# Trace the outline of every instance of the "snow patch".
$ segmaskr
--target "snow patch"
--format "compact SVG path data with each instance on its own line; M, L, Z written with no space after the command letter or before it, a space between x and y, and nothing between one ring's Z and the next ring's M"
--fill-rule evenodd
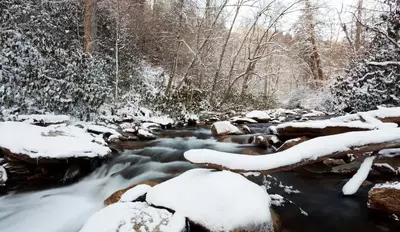
M362 184L367 178L373 164L375 157L367 157L361 165L359 169L355 175L343 186L342 191L344 195L352 195L356 193Z
M140 197L145 195L151 187L151 186L145 184L141 184L136 186L135 187L130 189L123 194L120 199L120 202L132 202L136 200Z

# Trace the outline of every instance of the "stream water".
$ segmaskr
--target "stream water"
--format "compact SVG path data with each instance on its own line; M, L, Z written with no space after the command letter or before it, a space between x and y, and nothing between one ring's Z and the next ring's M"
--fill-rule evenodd
M86 178L75 184L65 187L40 191L8 195L0 198L0 232L77 232L91 215L103 207L103 201L115 191L143 181L154 180L164 181L194 167L183 158L183 153L189 149L206 148L229 152L241 152L245 149L254 149L251 145L217 142L211 135L209 129L164 131L160 139L148 142L130 142L124 145L128 150L108 162ZM282 206L274 206L282 225L282 231L322 231L326 232L335 231L400 231L399 223L391 219L372 214L367 210L366 201L368 189L361 189L359 193L352 197L342 197L339 192L344 183L343 177L339 176L292 172L287 172L265 177L251 177L250 179L260 184L264 182L269 186L268 193L273 194L279 194L286 198ZM267 125L259 125L250 129L255 132L264 132ZM237 140L243 140L248 139L244 137Z

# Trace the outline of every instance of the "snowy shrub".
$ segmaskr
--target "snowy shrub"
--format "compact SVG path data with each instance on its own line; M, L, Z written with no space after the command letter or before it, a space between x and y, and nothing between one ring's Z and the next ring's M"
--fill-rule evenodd
M10 0L4 0L0 6L0 18L1 22L0 43L0 105L7 107L19 106L21 111L34 107L58 113L69 113L82 118L95 111L103 103L108 92L106 75L103 69L107 68L107 62L101 57L93 56L93 57L82 54L82 7L80 2L72 1L43 1L28 0L24 1Z
M337 97L337 109L347 111L364 111L374 109L379 105L396 106L400 106L400 88L399 84L400 78L400 47L398 43L400 36L399 30L400 26L400 9L398 4L395 0L385 1L390 5L390 9L389 13L382 15L380 23L372 27L372 30L376 32L375 37L372 42L369 51L364 59L352 63L347 71L346 75L339 77L333 87L333 92Z

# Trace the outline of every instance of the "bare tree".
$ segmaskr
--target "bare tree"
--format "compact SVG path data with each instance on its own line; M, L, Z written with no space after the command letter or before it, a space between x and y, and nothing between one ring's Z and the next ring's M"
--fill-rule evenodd
M361 22L362 18L362 14L363 0L359 0L357 6L357 16L356 27L355 44L355 50L358 51L360 50L361 44L361 40L362 26Z
M94 42L96 37L96 18L97 0L84 0L84 51L87 55L92 53L95 46Z

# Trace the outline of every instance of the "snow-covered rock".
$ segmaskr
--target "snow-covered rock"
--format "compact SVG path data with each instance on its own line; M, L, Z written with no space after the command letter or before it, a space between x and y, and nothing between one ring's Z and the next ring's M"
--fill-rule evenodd
M66 115L61 115L45 114L41 115L37 114L33 114L31 115L18 115L15 120L18 121L32 124L37 125L46 125L57 124L66 123L70 122L71 118L70 116Z
M150 186L146 184L140 184L130 189L123 194L120 199L120 202L132 202L138 199L139 197L144 196L151 187L152 186Z
M182 232L185 227L185 219L178 215L176 215L176 219L168 210L155 208L144 202L125 202L123 203L117 203L110 205L91 216L80 231L81 232L100 232L98 231L107 232L152 232L156 231L163 232Z
M112 152L109 148L94 142L95 138L89 134L83 129L77 127L61 125L62 126L56 126L42 127L19 122L2 122L0 125L0 148L5 149L16 155L25 155L33 159L40 158L55 158L88 157L103 157L108 155Z
M269 122L271 119L270 115L264 111L252 111L246 114L246 118L250 118L256 120L258 122Z
M379 184L375 185L368 193L368 207L372 209L379 210L387 212L391 214L395 214L400 215L400 182L386 182L388 183Z
M198 115L194 114L187 114L184 116L184 120L188 125L189 126L193 126L197 125L197 124L200 120Z
M220 121L218 122L213 123L211 129L212 133L215 135L221 135L238 134L242 134L242 133L237 127L233 125L228 121Z
M256 231L272 231L272 221L269 209L270 203L270 199L265 189L249 181L241 175L227 171L216 171L205 169L195 169L186 172L177 177L160 184L152 188L147 192L146 201L152 205L168 208L211 231L230 231L241 228L250 228L254 225L260 229Z
M148 140L155 139L158 137L156 136L147 130L143 129L139 129L137 132L137 136L141 139Z
M230 122L240 124L249 123L247 124L257 123L257 121L253 119L249 118L237 117L233 117L229 119Z
M342 191L344 195L352 195L356 193L362 184L367 178L373 164L375 157L367 157L364 161L355 175L343 186Z
M126 189L121 189L115 192L108 197L104 202L105 205L110 205L114 203L120 202L122 195L131 189L134 188L139 185L146 185L151 187L156 185L160 183L159 182L153 181L144 181L146 182L141 182L129 187L125 188Z
M1 164L0 166L0 186L5 186L6 183L8 179L7 173L5 169Z

